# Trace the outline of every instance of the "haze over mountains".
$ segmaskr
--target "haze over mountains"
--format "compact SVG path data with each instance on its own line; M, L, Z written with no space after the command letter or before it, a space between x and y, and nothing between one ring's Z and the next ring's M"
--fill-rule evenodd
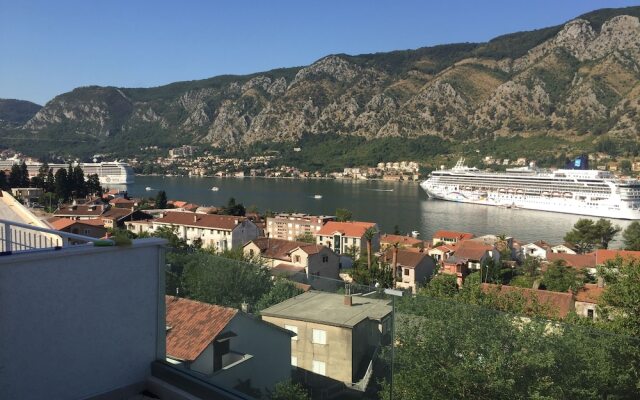
M569 140L605 136L623 140L636 140L640 125L640 6L623 9L607 9L591 12L560 26L502 36L487 43L452 44L419 49L353 56L340 54L327 56L308 66L276 70L244 76L221 76L198 81L180 82L154 88L82 87L56 97L41 108L28 102L0 101L0 136L11 137L5 144L26 148L41 140L52 150L83 154L83 146L69 150L67 139L90 143L93 149L134 154L143 145L172 146L191 143L231 149L263 142L292 142L312 135L353 135L371 139L394 137L418 138L431 135L452 142L487 140L502 137L554 136Z

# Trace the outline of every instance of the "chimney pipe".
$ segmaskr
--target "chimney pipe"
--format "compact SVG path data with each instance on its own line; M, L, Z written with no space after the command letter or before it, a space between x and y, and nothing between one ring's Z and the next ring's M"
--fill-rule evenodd
M344 300L344 305L351 307L353 303L352 302L352 296L350 295L345 295Z
M197 215L194 215L194 222L193 220L194 223L197 222Z

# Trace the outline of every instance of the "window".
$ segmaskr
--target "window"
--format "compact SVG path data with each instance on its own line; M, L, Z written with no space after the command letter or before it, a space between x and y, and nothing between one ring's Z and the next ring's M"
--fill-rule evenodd
M312 371L317 374L324 376L326 375L326 366L325 362L313 360L312 367Z
M288 325L285 324L284 328L296 334L296 336L294 336L290 339L296 341L298 340L297 334L298 335L298 326Z
M406 268L404 270L404 275L409 275L409 270L410 269Z
M325 255L322 257L322 261L323 263L327 263L329 258L327 255Z
M295 257L294 258L296 263L298 263L302 260L301 259L299 255L295 255Z
M298 361L296 356L291 356L291 364L293 367L297 367L298 365Z
M85 229L84 231L84 235L90 235L90 233L91 233L89 229Z
M326 343L326 331L318 329L314 329L312 330L313 338L312 343L325 345Z
M249 252L250 257L254 257L254 250L252 249L250 249Z
M587 312L587 317L590 319L594 319L594 310L592 309L588 309Z

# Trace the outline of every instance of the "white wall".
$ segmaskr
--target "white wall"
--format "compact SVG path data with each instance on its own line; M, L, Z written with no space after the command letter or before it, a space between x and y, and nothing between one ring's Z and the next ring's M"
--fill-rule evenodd
M81 247L45 252L0 257L0 397L8 399L77 399L99 394L143 381L150 373L150 363L156 359L163 359L165 350L164 301L164 241L159 239L144 239L126 247Z

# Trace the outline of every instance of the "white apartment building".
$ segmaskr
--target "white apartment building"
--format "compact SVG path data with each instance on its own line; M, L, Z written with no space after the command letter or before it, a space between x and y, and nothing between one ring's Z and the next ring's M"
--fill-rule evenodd
M135 233L147 232L152 233L162 227L173 227L178 237L191 244L197 239L202 240L202 247L210 247L220 251L241 247L246 243L258 237L259 229L254 222L242 217L210 214L203 214L188 212L167 212L163 217L148 221L132 221L125 224L127 229Z

